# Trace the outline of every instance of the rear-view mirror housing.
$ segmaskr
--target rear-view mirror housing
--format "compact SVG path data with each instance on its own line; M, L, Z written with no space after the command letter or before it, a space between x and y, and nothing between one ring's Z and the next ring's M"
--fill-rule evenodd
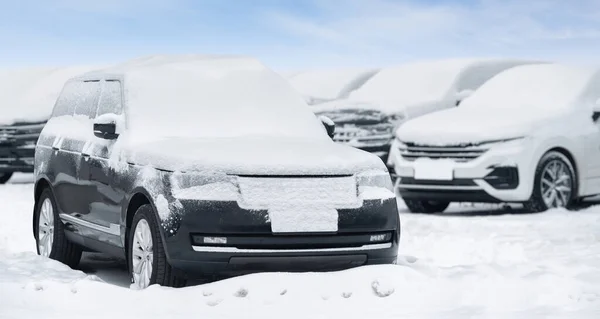
M335 133L335 124L329 117L325 116L321 115L323 116L319 116L319 118L325 128L325 129L327 133L330 138L333 138Z

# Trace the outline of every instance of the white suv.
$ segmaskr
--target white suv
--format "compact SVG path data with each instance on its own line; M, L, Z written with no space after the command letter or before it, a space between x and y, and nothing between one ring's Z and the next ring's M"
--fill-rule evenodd
M397 148L393 151L396 171L400 178L395 186L411 211L429 213L442 211L452 202L521 202L529 211L542 211L556 207L567 207L579 199L600 193L600 133L598 121L600 114L600 74L597 69L571 67L555 64L539 64L522 66L504 71L487 82L459 107L427 115L408 122L397 131Z

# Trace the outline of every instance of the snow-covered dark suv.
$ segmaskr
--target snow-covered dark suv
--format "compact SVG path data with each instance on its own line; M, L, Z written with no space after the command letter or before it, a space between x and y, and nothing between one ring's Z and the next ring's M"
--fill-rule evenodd
M332 142L322 124L286 81L255 60L240 57L164 56L137 60L109 69L90 73L67 82L36 147L35 161L36 169L34 232L39 254L76 266L83 250L92 250L127 258L134 286L142 288L152 284L182 286L189 277L215 277L262 271L336 270L367 264L395 263L400 233L400 222L390 178L385 166L375 155Z

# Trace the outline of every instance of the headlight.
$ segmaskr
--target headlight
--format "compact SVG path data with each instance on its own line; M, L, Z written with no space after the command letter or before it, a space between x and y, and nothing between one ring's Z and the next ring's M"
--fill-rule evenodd
M389 115L389 121L393 123L394 124L398 124L406 119L406 116L404 112L399 112L401 113L396 113Z
M366 171L361 173L357 175L357 181L358 187L371 187L384 188L388 190L393 191L393 184L390 177L389 172L380 170L374 170L370 171Z
M178 172L171 175L171 185L173 194L175 198L180 199L218 201L236 201L239 196L239 188L237 176L228 175L223 173L199 172L182 173Z

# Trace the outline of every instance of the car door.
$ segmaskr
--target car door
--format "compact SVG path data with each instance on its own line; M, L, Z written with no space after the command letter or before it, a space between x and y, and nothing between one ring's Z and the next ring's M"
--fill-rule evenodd
M65 86L55 108L62 115L51 120L58 121L54 127L59 129L50 130L48 135L44 134L43 141L52 141L51 147L53 152L51 174L54 180L53 187L56 199L62 214L78 218L90 212L85 199L86 189L80 178L80 168L81 152L85 143L86 126L91 123L90 115L95 111L99 95L99 81L77 81L69 81Z
M97 240L111 243L116 246L122 246L120 235L121 205L124 199L125 195L117 182L115 170L110 167L109 160L112 151L117 140L107 140L90 134L82 153L81 166L85 174L80 178L85 179L90 191L88 198L89 210L88 220L96 225L101 232L97 234L103 236ZM123 117L122 81L116 80L107 80L102 82L102 90L97 111L94 117L110 114Z

